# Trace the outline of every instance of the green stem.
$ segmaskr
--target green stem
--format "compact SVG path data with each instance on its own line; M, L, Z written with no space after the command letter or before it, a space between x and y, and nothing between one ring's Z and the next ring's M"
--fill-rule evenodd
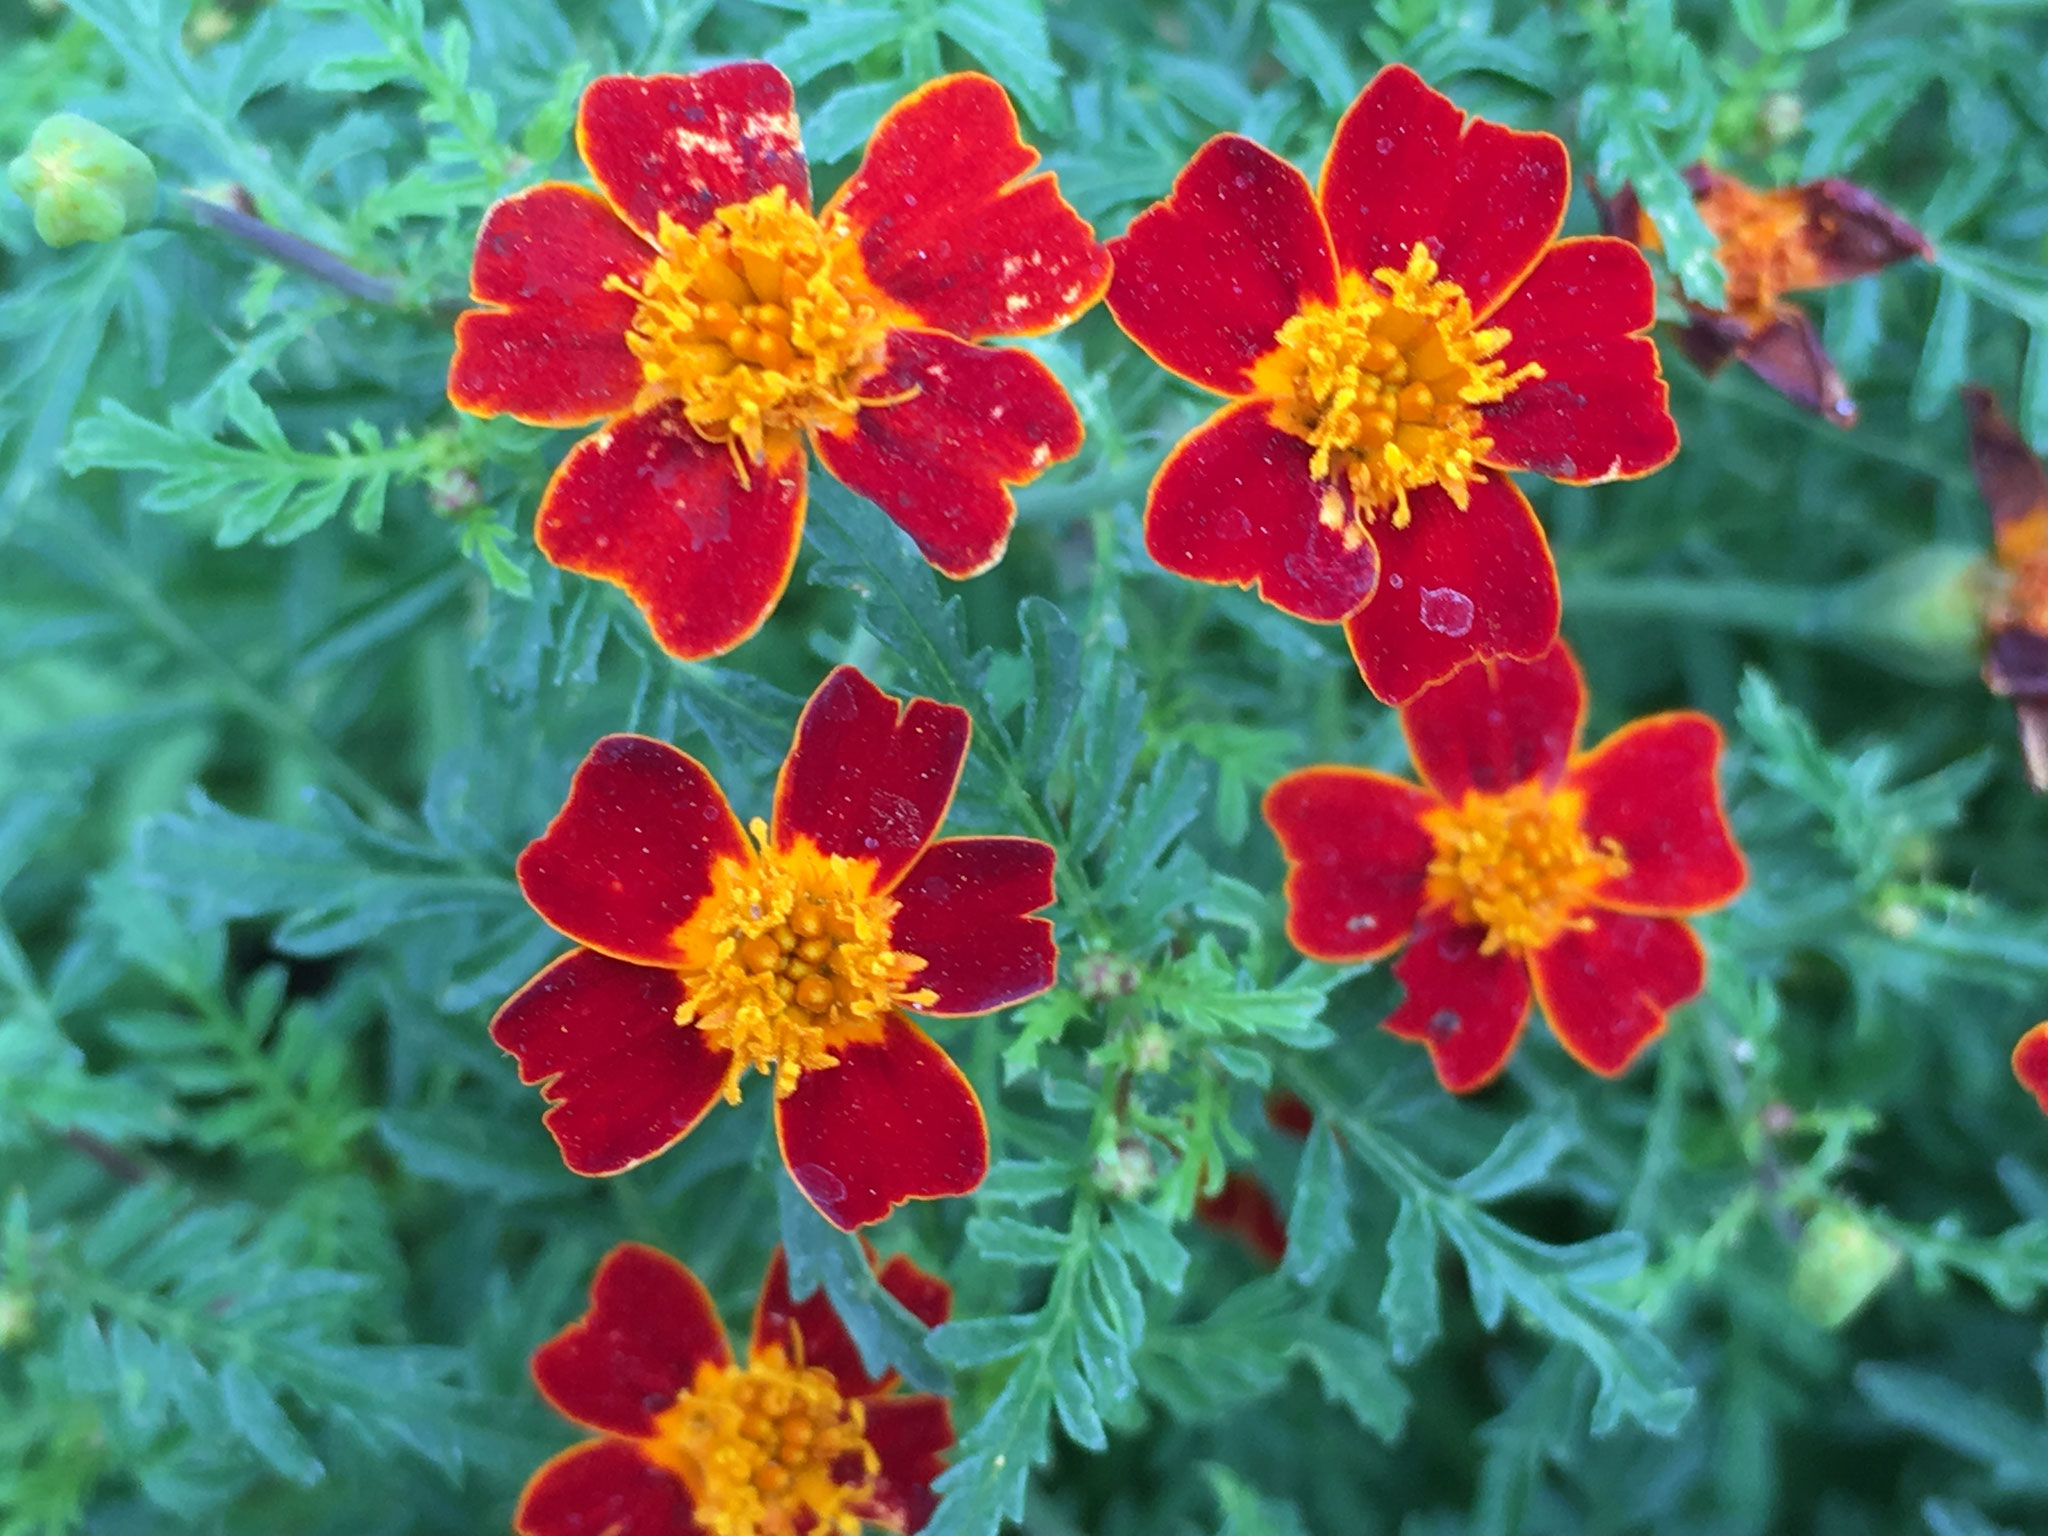
M1842 639L1835 618L1837 589L1764 583L1741 579L1607 575L1593 572L1567 572L1562 581L1566 611L1622 619L1656 619L1698 623L1781 638L1832 643Z

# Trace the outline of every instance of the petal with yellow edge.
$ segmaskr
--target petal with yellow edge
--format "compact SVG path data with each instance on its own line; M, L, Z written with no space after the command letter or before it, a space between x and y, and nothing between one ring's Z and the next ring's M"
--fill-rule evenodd
M1549 134L1521 132L1466 114L1404 65L1389 65L1378 72L1339 123L1318 184L1321 203L1342 268L1361 274L1405 266L1416 244L1424 244L1440 259L1442 280L1457 284L1481 317L1527 273L1560 229L1571 183L1563 144Z
M1495 473L1469 487L1469 504L1458 508L1444 490L1431 486L1408 492L1413 520L1399 529L1383 521L1373 529L1381 566L1379 586L1371 601L1346 621L1346 637L1367 686L1383 702L1401 706L1475 657L1535 657L1556 639L1561 608L1557 577L1545 535L1526 499L1503 475Z
M852 666L836 667L808 700L778 778L774 802L773 841L781 850L804 838L825 854L873 864L872 889L885 893L935 834L946 816L967 750L972 723L965 709L917 697L905 703L884 692Z
M523 1536L703 1536L688 1489L676 1474L650 1461L634 1442L606 1437L573 1446L546 1462L529 1480L514 1514L513 1529Z
M1162 367L1212 390L1233 396L1253 393L1253 366L1274 348L1276 333L1308 303L1335 303L1338 276L1329 237L1307 181L1292 165L1246 137L1223 134L1204 145L1176 178L1168 198L1139 214L1125 234L1109 243L1116 264L1106 301L1119 326Z
M838 1045L836 1067L804 1073L794 1091L776 1102L777 1132L784 1160L797 1187L830 1222L846 1231L880 1220L901 1202L970 1193L986 1175L989 1155L986 1123L975 1091L945 1052L901 1014L890 1014L874 1038Z
M491 1039L518 1060L521 1082L540 1086L551 1106L543 1120L571 1171L590 1177L620 1173L658 1154L690 1131L716 1100L729 1071L729 1056L713 1048L702 1031L677 1024L685 992L675 971L636 965L580 949L548 966L502 1007L490 1025Z
M1006 548L1017 514L1010 487L1027 484L1051 465L1073 457L1082 442L1082 422L1062 386L1043 363L1023 351L978 347L937 332L900 330L891 333L881 370L862 385L864 398L878 403L861 408L843 431L817 430L811 439L824 465L849 487L873 501L910 535L928 562L951 578L966 579L995 565Z
M588 1312L535 1351L532 1373L544 1397L559 1411L579 1423L618 1435L645 1437L655 1433L657 1415L691 1386L701 1365L730 1365L733 1356L715 1306L701 1282L682 1264L657 1249L626 1242L608 1252L592 1282Z
M787 585L801 538L805 500L805 462L796 439L770 452L766 462L750 462L735 444L708 442L693 429L671 403L627 416L575 445L557 468L536 515L535 536L542 553L557 566L621 586L646 617L657 643L678 659L698 659L727 652L759 630Z
M565 802L544 833L522 852L516 868L523 893L546 922L582 945L642 965L675 966L688 958L676 935L714 888L720 860L749 861L751 846L718 785L700 763L668 744L645 737L617 733L597 742L576 770Z
M1446 801L1455 804L1471 789L1494 795L1535 778L1550 786L1559 781L1577 745L1587 699L1575 658L1561 642L1533 660L1494 659L1469 665L1402 706L1400 718L1410 755L1423 781Z
M1694 997L1705 984L1705 956L1689 925L1676 919L1597 910L1588 914L1586 925L1567 931L1529 958L1536 994L1552 1032L1573 1058L1602 1076L1619 1075L1665 1027L1667 1012Z
M1519 1040L1529 1013L1530 993L1527 967L1507 950L1483 953L1484 929L1459 925L1440 912L1426 916L1392 969L1405 988L1405 997L1384 1022L1390 1034L1425 1044L1441 1084L1453 1093L1469 1093L1491 1082L1504 1067Z
M2012 1054L2012 1067L2018 1082L2036 1097L2044 1113L2048 1113L2048 1021L2032 1027L2021 1039Z
M1201 581L1256 588L1261 597L1288 613L1317 622L1336 622L1370 604L1380 578L1380 563L1372 533L1358 521L1348 487L1341 479L1319 481L1310 471L1311 445L1271 423L1267 402L1252 400L1231 404L1184 437L1167 458L1149 492L1144 521L1146 549L1163 568Z
M917 1011L937 1016L973 1016L1009 1006L1047 991L1057 980L1058 954L1051 921L1031 915L1054 901L1055 850L1042 840L997 836L942 839L929 845L891 891L900 906L892 921L892 945L926 962L912 980L936 996Z
M641 385L643 370L624 340L636 309L633 295L608 284L634 280L654 258L653 250L596 193L565 183L544 183L492 205L479 230L471 277L471 297L492 308L466 311L457 318L448 387L452 404L479 417L506 414L535 425L571 426L630 410Z
M1604 236L1563 241L1547 252L1527 279L1487 321L1510 332L1498 359L1513 373L1531 365L1541 369L1501 400L1481 407L1482 428L1492 441L1483 462L1510 469L1526 469L1566 483L1587 484L1643 476L1667 464L1680 446L1655 345L1646 333L1655 318L1654 283L1646 260L1628 242Z
M1421 907L1425 872L1435 850L1419 818L1437 802L1427 790L1406 781L1365 769L1326 766L1301 769L1278 780L1265 795L1263 811L1289 865L1285 889L1288 939L1304 954L1336 964L1379 958L1399 947L1413 928Z
M874 285L924 325L968 339L1041 334L1071 321L1100 298L1109 279L1110 259L1088 225L1062 197L1052 174L1028 175L1039 155L1021 140L1017 115L1002 87L984 75L965 73L931 81L897 103L878 123L861 164L829 204L859 232L863 266Z
M1565 783L1583 795L1582 829L1593 843L1615 847L1626 862L1627 872L1604 883L1593 897L1600 905L1658 916L1706 911L1732 900L1746 882L1747 870L1721 804L1717 772L1723 740L1719 727L1705 715L1686 712L1663 714L1635 721L1571 764Z
M622 216L651 241L659 237L662 216L693 230L717 210L780 187L801 208L810 205L809 172L801 145L792 86L779 69L762 61L722 65L688 75L602 76L585 90L578 109L577 146L594 179Z

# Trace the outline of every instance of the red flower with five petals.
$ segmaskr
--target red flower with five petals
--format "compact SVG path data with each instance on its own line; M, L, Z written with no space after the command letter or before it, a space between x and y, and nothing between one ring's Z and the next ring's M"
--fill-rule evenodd
M1258 587L1265 600L1306 620L1342 622L1367 684L1385 702L1402 703L1473 656L1539 656L1557 635L1559 593L1545 535L1504 470L1528 469L1576 485L1644 475L1669 461L1678 445L1655 350L1653 275L1635 247L1607 236L1557 241L1570 187L1565 149L1556 138L1470 118L1404 66L1378 73L1340 122L1316 190L1290 164L1246 138L1223 134L1200 149L1164 200L1109 244L1116 266L1107 301L1118 322L1158 363L1230 401L1178 444L1153 482L1146 512L1146 546L1164 567L1199 580Z
M750 1069L774 1076L777 1136L793 1181L830 1222L848 1230L880 1219L901 1201L968 1193L987 1172L988 1134L976 1094L950 1058L906 1015L978 1016L1036 995L1054 984L1058 960L1050 922L1031 915L1054 900L1054 849L1018 836L933 839L949 807L968 746L970 718L958 707L915 698L904 708L851 667L836 668L807 703L776 787L772 827L756 820L750 839L706 769L674 747L639 736L604 737L579 767L562 811L517 862L521 888L542 918L582 946L547 967L499 1010L490 1033L553 1104L544 1119L574 1172L614 1175L654 1156L689 1132L721 1095L733 1104Z
M535 1351L532 1372L543 1396L566 1417L602 1433L542 1465L524 1489L513 1523L520 1536L777 1536L799 1531L857 1533L864 1520L901 1533L920 1530L936 1505L930 1486L954 1437L948 1402L935 1394L901 1392L897 1375L872 1376L822 1288L800 1304L790 1296L785 1255L775 1251L758 1300L745 1365L735 1361L720 1318L702 1284L682 1264L652 1248L628 1242L610 1251L593 1279L589 1313ZM948 1287L899 1254L877 1270L881 1284L929 1327L946 1320L952 1303Z
M1403 951L1393 968L1407 992L1385 1026L1428 1047L1441 1082L1455 1093L1476 1089L1498 1075L1518 1041L1534 993L1559 1041L1580 1062L1602 1075L1619 1074L1663 1027L1666 1012L1694 996L1704 984L1704 952L1683 916L1722 906L1740 892L1747 874L1718 798L1719 728L1705 715L1678 711L1638 720L1585 753L1577 751L1585 700L1577 665L1561 641L1539 659L1476 661L1401 708L1401 720L1421 785L1360 768L1310 767L1282 778L1265 797L1264 812L1287 858L1288 936L1314 958L1351 963Z
M2031 1028L2021 1039L2013 1052L2012 1065L2016 1078L2039 1102L2044 1113L2048 1113L2048 1021Z
M1102 296L1109 258L1048 175L1026 176L1036 162L1003 89L982 75L952 75L919 88L882 119L855 174L816 215L788 79L767 63L737 63L686 76L600 77L580 101L576 141L600 191L547 182L495 204L480 228L470 286L478 308L459 317L447 391L459 409L550 426L604 423L570 451L549 483L535 520L536 542L552 563L624 587L669 653L691 659L729 651L758 629L784 590L796 556L806 500L805 437L830 471L896 519L936 568L960 579L999 560L1015 518L1010 489L1079 450L1082 424L1052 373L1028 353L973 345L986 337L1039 335L1068 323Z

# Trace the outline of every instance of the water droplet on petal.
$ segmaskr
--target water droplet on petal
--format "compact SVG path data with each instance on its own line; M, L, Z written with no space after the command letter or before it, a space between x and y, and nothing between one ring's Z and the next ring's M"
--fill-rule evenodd
M1471 631L1475 617L1475 605L1468 596L1452 588L1424 588L1420 595L1420 620L1424 627L1434 632L1452 637L1462 637Z

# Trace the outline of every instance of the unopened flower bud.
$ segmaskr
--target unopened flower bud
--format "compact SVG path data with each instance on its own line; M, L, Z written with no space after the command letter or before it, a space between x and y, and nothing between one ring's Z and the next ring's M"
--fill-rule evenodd
M26 149L9 166L9 185L33 209L36 232L50 246L62 247L81 241L105 242L146 225L154 212L157 177L146 154L112 131L75 114L59 113L44 120L36 129Z
M1160 1072L1170 1064L1172 1053L1172 1041L1166 1030L1156 1023L1150 1023L1141 1028L1132 1040L1131 1063L1134 1070L1141 1072Z
M1135 1199L1149 1191L1156 1181L1156 1172L1151 1155L1141 1139L1125 1136L1112 1150L1096 1155L1091 1171L1091 1178L1097 1190L1113 1199L1126 1200Z
M26 1338L33 1326L34 1310L32 1297L20 1292L6 1290L0 1292L0 1350L11 1346Z
M1128 995L1136 990L1140 977L1137 967L1123 956L1108 952L1097 952L1082 956L1075 964L1075 987L1084 998L1095 1001Z
M1887 1282L1903 1260L1899 1249L1878 1231L1864 1215L1846 1206L1824 1208L1807 1224L1799 1242L1791 1288L1792 1299L1802 1312L1824 1328L1835 1329L1850 1320Z

